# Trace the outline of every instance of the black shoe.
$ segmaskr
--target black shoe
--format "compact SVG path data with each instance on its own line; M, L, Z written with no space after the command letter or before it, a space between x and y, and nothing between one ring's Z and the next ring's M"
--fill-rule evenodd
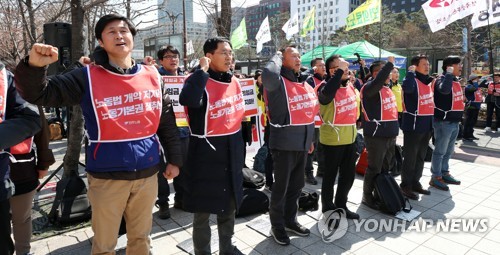
M467 141L473 141L473 138L465 137L463 137L462 140Z
M169 210L169 206L167 202L166 204L162 204L158 205L157 203L157 207L159 207L158 216L161 219L167 219L171 217L170 211Z
M420 194L426 195L430 195L432 193L428 190L423 188L422 185L420 185L418 186L413 188L413 191Z
M472 136L471 139L474 140L478 140L480 139L474 136Z
M307 183L314 185L318 184L318 183L314 176L313 175L312 171L307 173L306 174L305 179Z
M418 200L419 196L412 191L414 190L409 187L403 187L405 188L401 188L401 190L403 194L403 195L409 199L416 200Z
M368 196L364 195L362 199L362 204L366 205L367 206L372 209L376 210L380 210L380 206L376 202L372 195Z
M356 213L351 211L350 210L346 208L341 208L345 211L346 215L346 218L349 219L360 219L360 218L359 214Z
M290 239L287 234L284 228L276 228L272 227L270 233L271 235L278 244L286 246L285 245L290 245Z
M289 225L285 226L285 230L291 232L292 232L300 236L309 236L310 234L310 230L303 226L297 222Z
M316 174L316 177L323 177L324 175L323 171L320 171L319 168Z
M337 209L338 208L334 205L326 206L328 205L322 205L322 213L324 213L328 211L333 211Z

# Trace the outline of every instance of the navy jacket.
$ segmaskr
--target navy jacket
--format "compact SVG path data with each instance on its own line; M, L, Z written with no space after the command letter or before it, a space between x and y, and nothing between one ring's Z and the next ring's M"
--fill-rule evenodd
M87 161L86 170L96 178L107 179L134 180L148 177L163 169L159 168L160 157L159 150L159 142L165 146L168 162L181 167L183 162L181 153L179 136L170 99L162 86L163 91L162 110L159 127L156 133L160 141L155 137L123 142L97 143L91 143L87 148ZM53 107L62 106L81 105L86 125L87 132L96 132L96 121L91 100L87 70L86 68L78 68L63 74L46 77L46 69L29 66L26 59L19 63L16 69L16 80L19 93L28 101L35 104ZM95 62L112 72L124 74L125 70L114 67L109 63L106 52L102 49L94 52ZM142 66L137 64L128 70L128 73L136 73Z
M417 108L418 101L417 82L414 80L416 79L429 86L433 79L432 77L416 72L408 72L404 80L402 85L403 91L404 103L406 110L411 113L415 112ZM433 121L433 116L417 116L415 119L415 116L405 112L403 113L401 129L406 132L412 132L423 133L430 132L433 127L432 123Z
M10 179L9 154L3 150L5 150L19 143L38 132L41 129L39 112L36 106L30 104L20 97L16 90L12 73L7 72L7 83L6 106L5 113L0 108L0 118L4 119L0 124L0 200L3 201L7 199L13 194L15 189L11 180ZM0 62L0 72L6 67Z
M435 83L434 94L434 101L436 107L434 113L434 119L440 121L444 120L445 114L443 111L436 109L439 108L444 110L451 109L453 93L452 95L452 87L453 81L457 81L457 78L450 73L445 73L436 79ZM463 114L463 108L462 111L451 111L447 113L445 121L456 122L461 122Z

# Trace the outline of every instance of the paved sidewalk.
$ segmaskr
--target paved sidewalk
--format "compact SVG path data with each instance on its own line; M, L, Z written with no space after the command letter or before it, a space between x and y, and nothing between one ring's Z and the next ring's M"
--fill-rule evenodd
M346 234L339 239L329 243L323 242L314 218L320 211L299 214L298 221L308 227L312 233L309 237L291 236L291 245L285 247L276 244L274 240L248 227L248 223L267 218L268 214L236 219L234 242L236 246L246 254L454 254L498 254L500 247L500 144L499 133L484 134L483 130L476 130L476 136L480 137L475 146L470 142L458 141L456 153L450 163L451 173L463 182L460 186L450 184L450 191L446 192L431 188L431 196L420 196L419 201L410 201L414 210L422 212L417 218L424 220L432 220L436 222L440 219L487 219L487 228L485 232L458 232L452 233L438 230L435 224L422 232L410 231L403 232L400 227L397 231L370 231L370 225L366 225L358 231L353 221L349 220ZM171 208L172 218L167 220L162 220L157 217L155 207L152 236L152 254L187 254L176 246L191 239L192 227L192 214ZM32 242L32 251L36 254L90 254L91 242L93 234L89 227L56 236ZM393 219L395 218L370 209L360 204L362 188L362 176L357 176L349 196L349 209L360 214L362 219ZM421 183L426 187L430 179L430 163L426 163ZM126 237L120 237L116 254L125 254ZM306 189L320 192L321 178L318 177L319 185L306 185ZM253 155L248 154L247 165L252 165ZM214 218L212 216L212 229L215 230ZM398 139L402 144L402 133ZM400 183L400 176L396 180ZM60 148L62 154L64 148ZM406 224L406 230L410 224Z

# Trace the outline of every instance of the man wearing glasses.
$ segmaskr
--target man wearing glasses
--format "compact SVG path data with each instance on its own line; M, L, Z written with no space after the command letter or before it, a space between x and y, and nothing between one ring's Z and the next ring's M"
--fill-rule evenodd
M172 76L183 75L183 74L179 67L179 53L178 49L170 45L161 47L157 54L158 59L161 67L157 69L162 76ZM158 216L161 219L166 219L170 218L169 203L170 188L167 179L161 177L162 172L159 172L158 181L158 200L156 201L156 205L159 209ZM185 161L187 156L187 149L189 142L189 137L190 133L188 123L183 119L176 118L176 123L179 131L181 143L181 150L183 157L183 161ZM182 199L183 191L182 180L183 176L181 175L182 169L181 168L178 176L174 178L173 183L175 191L174 204L174 208L181 209L183 208ZM173 101L173 105L178 104L178 102Z

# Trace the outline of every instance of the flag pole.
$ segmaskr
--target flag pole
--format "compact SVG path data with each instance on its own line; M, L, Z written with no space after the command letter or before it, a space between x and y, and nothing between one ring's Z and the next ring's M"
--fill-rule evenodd
M380 13L379 11L380 19L380 23L379 40L379 62L381 59L382 42L382 10L383 6L384 5L380 4Z
M489 20L490 15L489 10L490 10L489 1L487 1L488 3L487 7L488 5L487 14L488 12L487 21L488 34L489 46L489 50L488 55L489 61L490 73L492 76L493 79L494 71L494 67L493 54L492 41L490 25Z

